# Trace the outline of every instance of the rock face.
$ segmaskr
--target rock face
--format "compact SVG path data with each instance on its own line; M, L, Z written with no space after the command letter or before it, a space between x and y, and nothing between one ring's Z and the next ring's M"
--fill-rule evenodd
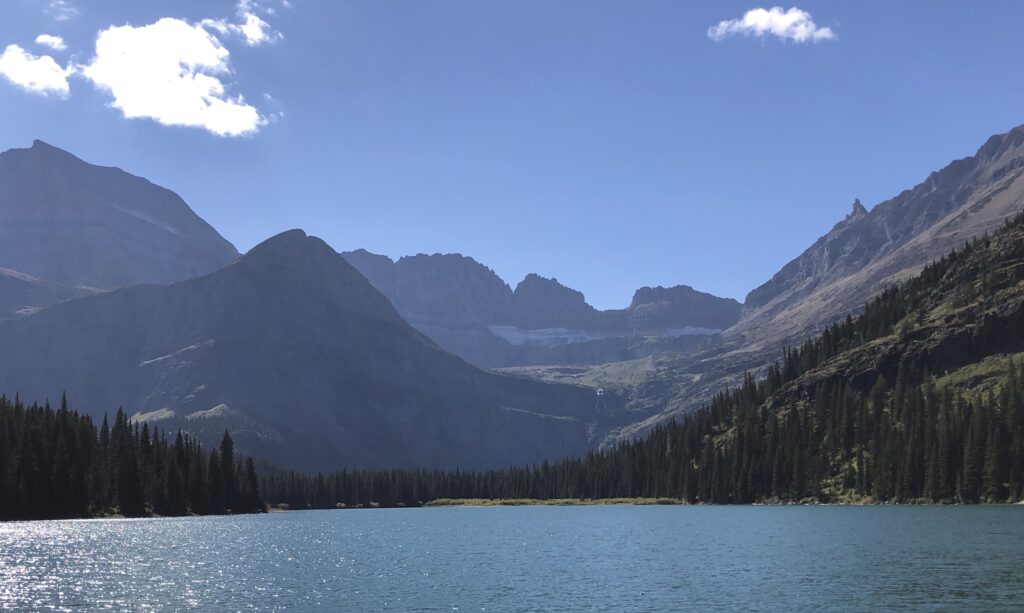
M739 318L742 306L734 300L723 299L695 290L688 286L682 285L668 288L660 287L644 287L637 290L630 305L625 314L629 328L639 331L652 330L684 330L689 327L710 330L720 330L725 329L736 323Z
M587 303L582 293L561 284L555 279L549 279L530 273L516 287L513 295L515 306L515 322L520 328L527 329L561 328L572 329L599 329L608 325L600 319L602 314Z
M638 384L635 380L623 381L636 414L647 413L647 417L610 435L608 442L634 437L659 423L699 409L716 394L741 383L745 372L762 373L767 365L781 358L783 346L797 344L819 332L824 325L860 310L869 297L888 286L919 272L922 267L972 238L997 230L1007 219L1024 209L1024 125L991 138L971 157L959 160L930 175L923 183L867 210L856 200L850 214L793 261L748 295L740 321L723 333L716 345L659 360Z
M16 149L0 154L0 266L51 285L71 288L67 293L30 295L17 308L46 306L46 296L58 300L85 291L106 290L141 283L172 283L214 271L237 258L237 251L173 192L117 169L91 165L62 150L36 140L31 149ZM8 309L0 317L12 314Z
M868 211L856 200L852 213L769 280L747 296L741 321L728 334L746 336L749 340L774 341L806 336L828 322L859 309L866 300L881 289L920 270L927 263L976 235L994 230L1024 204L1024 125L1001 135L991 137L974 156L958 160L929 176L925 181Z
M342 254L388 298L408 322L446 349L479 366L491 368L543 364L595 364L640 358L667 351L687 351L708 344L709 338L738 321L741 305L734 300L720 298L682 286L670 288L640 288L627 309L599 311L587 303L583 294L558 282L532 273L512 290L494 271L468 257L457 254L403 257L396 262L386 257L359 250Z
M141 285L54 305L31 316L0 321L0 347L18 347L19 360L0 360L0 392L36 399L57 399L64 390L77 406L96 415L121 407L163 429L184 428L214 440L229 426L242 449L297 468L333 470L344 466L485 468L527 463L582 453L591 447L587 429L595 429L595 392L581 387L545 383L484 372L449 354L404 322L386 297L322 241L293 230L266 241L229 266L199 278L167 286Z

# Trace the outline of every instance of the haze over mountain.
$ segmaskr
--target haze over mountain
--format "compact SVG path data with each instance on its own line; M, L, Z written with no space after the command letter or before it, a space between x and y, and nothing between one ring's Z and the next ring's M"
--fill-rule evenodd
M408 322L452 352L484 368L538 364L595 364L644 357L655 351L683 350L705 345L709 338L738 321L741 305L734 300L715 297L687 286L639 288L627 309L599 311L587 303L583 294L557 281L530 273L512 289L489 268L461 254L415 255L395 260L360 249L342 254L388 298Z
M28 317L0 321L0 346L17 349L18 359L0 361L0 392L56 401L65 390L77 406L96 415L123 407L139 419L168 430L183 427L215 441L228 426L242 449L297 468L326 469L347 466L464 467L483 468L538 461L583 453L592 446L588 431L598 427L594 391L574 386L548 384L484 372L445 351L404 322L386 298L327 244L296 229L269 239L232 264L209 275L168 286L142 285L58 304Z
M88 164L69 153L37 140L29 149L14 149L0 154L0 267L12 271L3 282L6 295L0 305L0 318L22 310L30 310L83 294L141 283L171 283L208 273L233 261L238 255L234 247L189 208L177 194L118 169Z

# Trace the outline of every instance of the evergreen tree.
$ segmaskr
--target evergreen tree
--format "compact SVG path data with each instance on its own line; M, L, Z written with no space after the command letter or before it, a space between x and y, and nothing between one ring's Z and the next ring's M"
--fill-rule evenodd
M239 498L238 481L236 477L236 472L233 441L227 430L225 430L220 445L220 471L223 490L223 503L227 509L235 509L239 503Z

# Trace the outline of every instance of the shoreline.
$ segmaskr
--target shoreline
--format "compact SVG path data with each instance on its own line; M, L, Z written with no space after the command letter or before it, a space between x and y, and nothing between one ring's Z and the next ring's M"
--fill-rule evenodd
M250 513L170 516L150 515L135 517L128 517L118 514L109 514L72 518L24 518L0 520L0 525L25 522L52 521L126 520L232 517L248 515L265 515L309 511L406 509L473 508L521 507L531 506L540 507L625 506L764 507L802 506L807 507L878 507L882 506L899 507L1024 507L1024 501L991 503L925 502L878 502L874 501L836 502L804 501L774 501L732 504L689 502L683 499L665 498L610 498L600 499L439 499L416 506L341 506L322 508L284 508L277 506L268 506L266 513Z
M638 497L632 498L580 499L568 499L564 498L552 499L439 499L427 502L417 507L338 507L342 509L349 508L433 508L456 507L545 506L610 506L617 505L640 506L680 506L767 507L790 506L898 506L903 507L936 506L950 507L957 506L971 507L982 506L1024 506L1024 501L987 503L972 503L920 501L894 502L881 502L868 499L853 501L760 501L749 503L724 504L720 503L689 502L684 499L670 498L651 498Z

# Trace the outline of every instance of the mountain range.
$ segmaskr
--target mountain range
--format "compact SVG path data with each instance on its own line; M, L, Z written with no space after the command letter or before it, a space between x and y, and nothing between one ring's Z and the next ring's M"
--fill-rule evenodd
M597 364L643 357L655 351L686 350L705 345L709 339L738 321L742 307L737 301L702 293L688 286L642 288L636 291L629 308L599 311L587 303L583 294L552 279L530 273L512 289L488 267L460 254L423 254L397 259L358 250L342 254L387 297L409 323L439 343L442 347L482 367L492 368L541 364Z
M384 296L324 242L296 230L274 236L226 267L205 276L171 285L141 285L57 304L28 317L0 321L0 347L17 347L16 358L0 361L2 392L36 398L58 398L63 391L94 413L123 406L135 412L134 419L166 430L187 429L212 442L228 427L242 449L291 466L318 471L341 466L487 468L582 453L591 447L586 428L594 418L595 393L582 387L539 382L485 372L448 353L405 323Z
M0 154L0 339L6 357L0 363L0 392L30 399L56 399L65 390L76 404L97 416L123 405L136 420L168 429L184 428L209 441L230 428L243 450L300 468L420 466L483 468L556 459L636 437L662 422L693 411L742 380L746 372L761 373L784 352L835 320L858 312L867 297L912 275L956 245L995 229L1024 205L1024 126L990 139L972 156L952 163L917 186L868 210L857 200L847 217L740 303L699 292L687 286L640 288L626 309L598 311L578 291L533 273L512 288L482 263L458 254L415 255L394 260L362 250L341 253L298 230L272 237L243 256L170 191L116 169L93 166L44 143Z

